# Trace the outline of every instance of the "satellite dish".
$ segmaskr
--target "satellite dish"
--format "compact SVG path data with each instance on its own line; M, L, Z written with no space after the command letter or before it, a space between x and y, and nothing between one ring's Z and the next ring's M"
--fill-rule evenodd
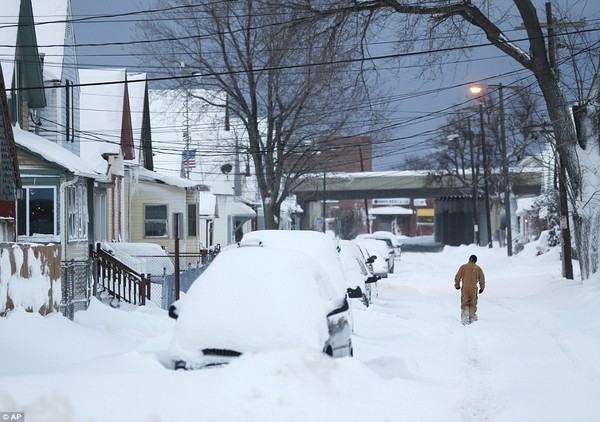
M227 174L226 175L230 173L232 169L232 165L230 164L226 164L222 166L220 168L223 174Z

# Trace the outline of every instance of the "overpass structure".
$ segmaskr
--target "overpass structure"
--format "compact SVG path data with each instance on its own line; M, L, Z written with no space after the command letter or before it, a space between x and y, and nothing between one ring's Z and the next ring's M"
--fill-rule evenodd
M457 177L452 175L436 176L427 171L374 171L372 172L335 173L326 173L307 175L302 182L293 192L297 197L297 201L301 204L312 201L386 198L419 197L438 198L443 196L464 195L470 195L472 190L470 186L465 187ZM542 175L543 168L512 169L510 176L512 192L516 195L536 195L541 193ZM500 177L500 174L492 174L492 177ZM479 187L484 188L482 183Z

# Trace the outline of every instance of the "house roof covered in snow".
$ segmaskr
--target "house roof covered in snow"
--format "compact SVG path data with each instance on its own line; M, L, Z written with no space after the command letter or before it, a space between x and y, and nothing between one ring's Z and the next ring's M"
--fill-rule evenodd
M13 125L14 138L17 146L36 155L45 160L61 167L71 172L76 175L93 178L96 178L102 174L96 171L83 159L53 142L34 134L23 130Z
M157 182L177 187L185 188L190 189L197 189L201 191L207 191L208 187L198 182L179 177L171 174L160 173L148 170L142 167L137 167L135 171L137 172L137 176L140 180L152 182Z

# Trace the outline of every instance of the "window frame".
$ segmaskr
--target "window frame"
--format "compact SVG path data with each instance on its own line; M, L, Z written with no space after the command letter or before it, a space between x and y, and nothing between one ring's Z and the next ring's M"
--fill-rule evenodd
M198 237L199 221L198 204L194 203L187 203L187 225L188 237Z
M87 193L82 184L67 187L65 195L67 210L67 217L68 241L79 241L88 239L88 224Z
M57 186L39 185L27 185L22 187L23 197L24 198L17 201L17 236L18 240L44 241L53 239L58 236L58 220ZM52 233L40 233L36 235L31 234L31 212L30 208L31 204L31 190L48 190L52 191ZM25 235L20 233L23 224L25 224L24 231ZM21 206L25 207L24 211L21 210ZM25 220L23 223L23 211L24 213Z
M169 210L167 204L144 204L144 238L169 238L169 226L168 221ZM148 234L147 223L164 223L164 235ZM147 217L149 207L164 207L165 213L164 219L162 218L153 218L151 219Z

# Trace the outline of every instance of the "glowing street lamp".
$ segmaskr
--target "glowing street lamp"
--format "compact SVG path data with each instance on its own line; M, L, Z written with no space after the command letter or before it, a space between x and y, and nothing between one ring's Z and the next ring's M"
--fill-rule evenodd
M479 85L472 85L469 87L469 91L473 94L478 95L482 93L483 89L483 87Z

